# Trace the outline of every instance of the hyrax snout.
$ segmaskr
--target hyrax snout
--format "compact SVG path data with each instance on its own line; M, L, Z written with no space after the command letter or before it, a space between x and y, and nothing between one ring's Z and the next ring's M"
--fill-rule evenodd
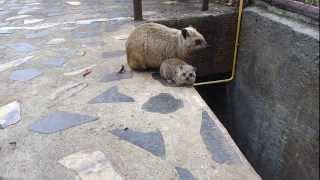
M173 58L177 58L185 60L190 56L193 51L207 47L207 43L204 37L194 28L190 26L180 30L168 27L160 24L154 23L147 23L137 27L129 36L126 45L127 61L129 66L133 69L138 70L142 70L155 68L159 68L162 62L167 59Z

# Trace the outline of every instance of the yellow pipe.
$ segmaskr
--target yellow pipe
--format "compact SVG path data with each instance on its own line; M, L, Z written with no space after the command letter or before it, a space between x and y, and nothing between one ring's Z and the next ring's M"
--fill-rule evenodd
M233 80L235 76L235 73L237 58L239 44L239 40L241 25L242 14L243 8L243 0L240 0L239 7L238 17L237 24L236 34L236 38L234 46L234 51L233 58L232 69L231 76L229 78L220 80L211 81L196 83L195 82L194 86L206 85L210 84L214 84L226 82L229 82Z

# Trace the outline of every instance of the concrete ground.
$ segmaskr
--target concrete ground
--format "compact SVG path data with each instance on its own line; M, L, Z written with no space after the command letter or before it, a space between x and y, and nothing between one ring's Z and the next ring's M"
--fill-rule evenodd
M121 0L68 1L56 0L52 1L30 0L0 0L0 107L16 100L21 103L21 122L0 130L0 179L47 180L66 180L78 177L85 179L99 179L97 174L100 174L100 179L152 179L205 179L209 180L246 179L260 179L235 144L225 129L194 88L178 87L168 87L153 79L149 72L139 73L133 72L126 79L104 82L100 81L106 76L110 79L112 72L117 72L126 61L124 45L126 36L137 25L132 20L131 1ZM32 131L31 126L39 120L56 111L61 111L97 117L97 120L49 134ZM152 19L200 14L200 2L144 1L144 17ZM92 163L84 154L82 160L63 159L78 152L90 154L97 151L97 155L105 157ZM29 56L29 60L14 67L1 70L4 64ZM201 14L206 15L220 14L231 10L227 8L212 6L211 11ZM25 70L30 68L40 73L31 80L19 81L20 77L27 78ZM86 67L91 67L91 74L77 71ZM54 124L45 123L41 125L52 128ZM91 100L103 93L106 97ZM22 70L22 76L17 75L15 70ZM70 120L63 114L60 119ZM79 163L81 167L77 169Z

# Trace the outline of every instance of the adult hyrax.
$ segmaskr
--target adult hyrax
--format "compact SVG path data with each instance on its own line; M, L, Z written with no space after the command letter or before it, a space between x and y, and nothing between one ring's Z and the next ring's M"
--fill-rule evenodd
M179 86L186 85L191 85L195 83L196 77L195 68L184 61L180 59L176 58L173 58L163 61L160 67L160 74L163 79L167 80L168 83L174 83L174 84Z
M200 49L207 47L207 43L203 36L194 28L190 26L181 30L176 29L165 26L160 24L154 23L147 23L137 27L129 36L126 45L127 61L129 66L133 69L138 70L142 70L155 68L159 68L162 62L167 59L173 58L177 58L185 60L189 57L192 51Z

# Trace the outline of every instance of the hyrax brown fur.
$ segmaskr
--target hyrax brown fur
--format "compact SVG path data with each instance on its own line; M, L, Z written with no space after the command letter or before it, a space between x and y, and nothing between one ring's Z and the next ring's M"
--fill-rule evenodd
M127 60L128 64L132 69L137 70L142 70L155 68L159 68L162 62L167 59L173 58L177 58L185 60L190 56L191 52L195 50L200 49L207 47L207 43L203 36L193 27L188 27L181 30L176 29L165 26L160 24L154 23L146 23L136 28L129 36L126 45Z

